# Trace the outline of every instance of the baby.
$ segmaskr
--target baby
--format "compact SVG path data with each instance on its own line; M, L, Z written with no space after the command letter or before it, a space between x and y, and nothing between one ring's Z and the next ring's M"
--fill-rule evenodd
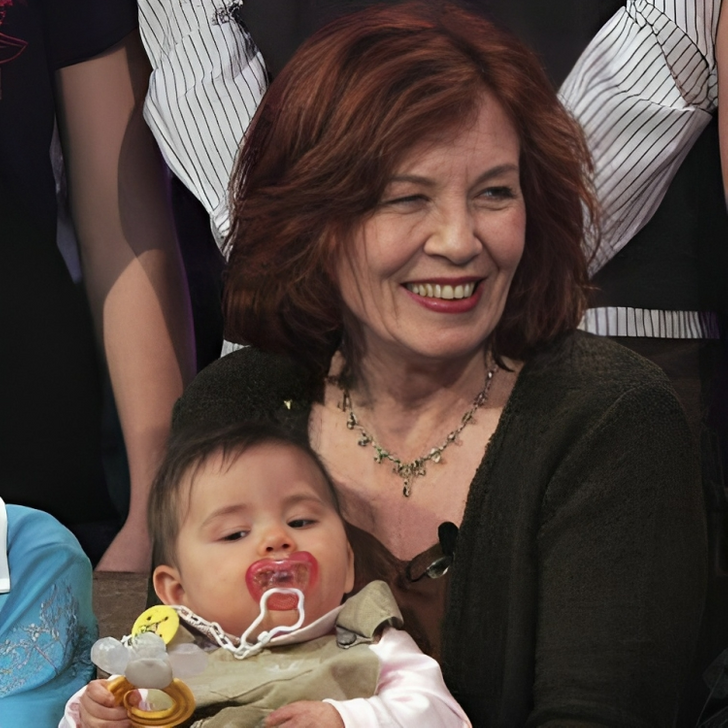
M386 584L376 581L340 605L354 584L353 558L330 479L311 449L274 428L256 422L203 435L181 434L171 443L150 495L149 524L159 564L153 572L153 586L162 603L177 606L187 639L192 635L209 650L207 668L198 676L185 680L196 697L195 726L338 726L469 726L470 722L445 687L437 662L421 653L409 635L393 625L401 625L401 615ZM87 728L130 725L125 708L117 705L104 680L95 680L70 700L61 727L80 726ZM215 622L227 635L224 646L215 638ZM137 693L130 703L140 702Z

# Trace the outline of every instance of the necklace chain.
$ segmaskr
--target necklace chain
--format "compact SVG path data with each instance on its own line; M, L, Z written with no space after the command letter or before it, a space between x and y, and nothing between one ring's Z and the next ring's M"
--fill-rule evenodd
M417 477L426 476L426 463L430 462L437 464L442 463L442 453L451 443L455 442L462 431L473 419L475 412L486 402L493 379L498 369L497 363L493 365L486 373L484 386L475 397L471 406L462 416L460 424L451 432L445 438L441 445L434 447L426 454L409 462L404 461L380 445L373 436L361 425L357 416L353 409L349 391L336 380L343 393L343 401L341 407L345 414L348 410L346 425L349 430L357 430L359 434L358 445L364 447L371 445L375 452L374 457L375 463L380 464L386 460L393 463L393 472L403 480L403 487L402 492L404 497L410 497L412 484Z

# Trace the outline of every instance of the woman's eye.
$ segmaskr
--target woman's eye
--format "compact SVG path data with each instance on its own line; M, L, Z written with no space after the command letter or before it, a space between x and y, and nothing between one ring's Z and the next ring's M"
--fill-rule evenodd
M493 186L485 189L479 194L487 199L500 200L514 199L515 195L513 188L506 186Z
M316 523L315 519L298 518L300 519L295 519L288 522L288 525L292 528L304 528L311 525Z
M231 533L224 536L222 540L227 541L236 541L241 539L245 537L248 532L243 530L244 531L236 531Z
M426 196L421 194L414 194L410 195L407 195L385 199L382 204L386 206L410 206L423 203L427 201Z

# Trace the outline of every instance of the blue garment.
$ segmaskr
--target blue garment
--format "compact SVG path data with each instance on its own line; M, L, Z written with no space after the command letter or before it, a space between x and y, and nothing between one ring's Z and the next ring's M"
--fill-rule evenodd
M20 506L8 505L7 509L8 523L8 556L11 586L9 593L0 594L0 728L49 728L57 726L63 714L65 704L72 694L94 677L94 668L90 660L90 649L98 634L91 599L92 577L91 565L74 536L53 517L43 512Z

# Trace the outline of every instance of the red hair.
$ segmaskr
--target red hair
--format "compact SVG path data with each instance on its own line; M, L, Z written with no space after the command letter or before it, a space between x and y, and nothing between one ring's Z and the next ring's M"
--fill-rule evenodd
M582 245L586 211L588 225L596 220L596 204L586 177L592 166L581 129L562 107L535 55L518 41L485 20L447 3L430 4L415 2L348 15L321 29L299 49L268 90L254 119L234 172L231 189L233 220L228 242L230 253L224 296L227 337L298 359L318 376L325 374L342 337L345 313L332 271L343 246L351 245L354 230L378 203L395 168L410 149L422 139L440 136L474 114L485 89L495 96L509 116L520 138L521 183L527 212L525 249L492 341L497 354L522 359L549 340L576 326L583 312L589 280Z

